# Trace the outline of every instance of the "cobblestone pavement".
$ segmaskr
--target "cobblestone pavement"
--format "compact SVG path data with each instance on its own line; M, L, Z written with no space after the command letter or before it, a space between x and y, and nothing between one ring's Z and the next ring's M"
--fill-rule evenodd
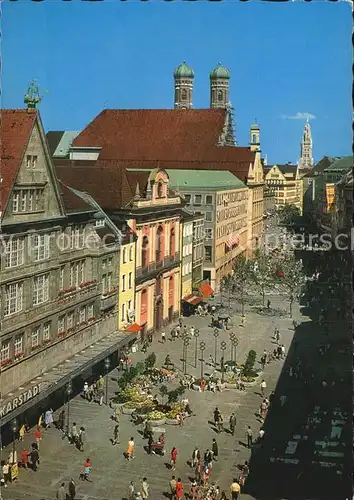
M4 499L18 500L28 498L35 500L54 499L56 490L62 481L68 482L71 476L77 481L77 498L89 500L109 500L125 498L129 481L134 481L138 489L144 476L148 477L151 498L163 499L172 473L167 467L168 457L150 456L142 449L145 443L137 428L133 426L128 416L123 415L121 422L121 444L113 447L110 442L115 423L110 418L112 410L106 406L100 406L95 403L88 403L79 396L70 402L70 421L85 426L88 442L85 452L79 452L67 442L55 428L44 430L40 449L41 461L38 472L20 470L19 479L2 492ZM167 453L175 445L179 451L176 475L181 477L189 492L189 478L194 474L187 464L195 444L203 451L212 444L212 438L216 437L219 447L219 460L214 464L212 478L229 495L230 481L239 474L236 466L249 458L249 451L244 445L246 428L250 424L256 434L261 426L255 414L261 402L258 385L243 392L228 389L220 393L187 391L186 395L196 416L186 419L184 427L166 426ZM263 315L247 310L246 327L239 327L240 316L233 316L233 328L239 339L237 359L242 362L251 348L256 349L259 358L264 349L272 348L271 338L276 325L280 328L281 342L289 347L294 333L288 315L278 317ZM156 352L158 366L162 364L167 353L181 370L182 341L178 339L174 342L167 341L164 346L157 337L148 352ZM192 325L200 330L198 343L202 340L206 341L205 359L214 354L214 344L213 329L208 326L211 317L202 318L193 316L185 319L186 325ZM225 432L217 436L208 422L212 417L215 406L219 407L226 423L231 412L236 410L237 422L235 437ZM283 362L277 361L267 365L264 376L269 392L275 387ZM92 464L92 483L79 481L78 476L86 457L90 457ZM134 435L136 446L136 458L129 463L123 456L129 437ZM189 346L188 372L200 377L200 364L194 369L194 339ZM117 374L116 369L109 374L109 395L113 396L117 388L116 378ZM285 307L284 299L275 296L270 298L275 311ZM218 342L225 340L228 345L224 360L229 359L228 331L221 331ZM19 452L33 440L34 429L30 431L24 444L16 443ZM135 363L146 356L139 352L131 356ZM301 315L296 308L295 317L299 320ZM241 495L242 500L251 499L249 495ZM7 457L8 450L3 450L3 458Z

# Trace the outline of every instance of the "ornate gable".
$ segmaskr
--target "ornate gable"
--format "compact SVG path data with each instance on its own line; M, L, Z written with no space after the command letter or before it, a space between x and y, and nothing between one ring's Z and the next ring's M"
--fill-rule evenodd
M32 112L35 116L35 120L32 128L28 133L28 138L21 154L17 160L16 172L14 178L11 188L8 193L7 203L3 215L3 223L12 223L34 221L45 218L56 218L64 215L64 210L58 186L58 183L49 152L43 128L38 113Z

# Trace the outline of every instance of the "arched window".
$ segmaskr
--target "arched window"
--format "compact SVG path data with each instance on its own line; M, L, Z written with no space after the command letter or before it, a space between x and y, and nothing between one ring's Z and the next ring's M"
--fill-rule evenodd
M126 248L123 248L123 254L122 259L123 263L126 263Z
M256 134L253 134L252 137L252 143L257 143L257 138Z
M163 258L163 248L162 244L163 240L163 230L162 226L159 226L157 230L156 239L156 262L160 262Z
M218 92L218 101L221 102L224 100L223 92L220 90Z
M142 246L142 259L141 266L146 268L149 262L148 254L149 248L148 242L148 238L146 235L143 237Z
M181 92L181 99L183 100L187 100L187 91L186 89L182 89Z
M175 230L173 227L170 232L169 250L169 255L172 256L175 254Z
M157 187L157 196L160 198L164 197L163 196L163 184L162 182L158 182Z

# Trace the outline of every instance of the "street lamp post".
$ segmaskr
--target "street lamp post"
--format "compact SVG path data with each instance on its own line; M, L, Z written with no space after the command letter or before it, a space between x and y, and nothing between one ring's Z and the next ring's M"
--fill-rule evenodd
M194 334L195 340L195 361L194 363L196 369L197 366L197 352L198 348L197 343L199 335L199 330L197 329Z
M184 332L181 337L182 341L182 369L184 373L185 371L185 364L186 352L185 341L188 337L188 333L186 332Z
M236 337L232 340L232 343L234 350L235 359L234 360L236 365L237 352L237 348L239 341Z
M213 335L214 335L215 343L214 348L215 346L215 353L214 351L215 357L214 355L215 363L215 368L217 364L217 344L219 335L219 331L216 329L215 328Z
M200 342L201 360L201 379L203 379L204 373L204 351L206 347L206 343L203 341Z
M70 398L72 391L72 382L70 379L66 387L67 401L67 421L66 432L67 436L69 436L70 430Z
M190 340L188 336L184 339L184 372L185 376L187 372L187 349L190 342Z
M16 447L16 439L17 425L17 421L15 417L12 422L13 441L12 458L12 462L15 463Z
M231 350L231 362L235 361L233 359L234 348L233 345L233 341L236 337L235 333L234 332L230 332L229 336L230 340Z
M225 341L222 341L220 345L220 348L222 352L222 360L221 364L222 380L221 378L222 384L224 381L224 371L225 373L224 366L224 353L227 347L227 345Z
M105 389L105 404L108 405L108 372L110 365L110 359L107 357L104 362L105 370L106 374Z

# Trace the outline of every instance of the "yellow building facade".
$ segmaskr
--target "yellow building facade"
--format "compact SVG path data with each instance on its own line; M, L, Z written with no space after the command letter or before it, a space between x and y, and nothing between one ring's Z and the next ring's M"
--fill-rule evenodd
M265 169L265 182L267 186L275 195L275 207L277 210L287 204L292 204L298 207L302 214L303 206L303 182L300 177L297 165L292 165L288 164L286 165L273 165Z
M136 255L135 242L132 234L132 237L122 241L120 252L119 281L120 279L118 302L118 328L122 330L126 329L131 324L135 321L136 312L135 311L135 281Z

